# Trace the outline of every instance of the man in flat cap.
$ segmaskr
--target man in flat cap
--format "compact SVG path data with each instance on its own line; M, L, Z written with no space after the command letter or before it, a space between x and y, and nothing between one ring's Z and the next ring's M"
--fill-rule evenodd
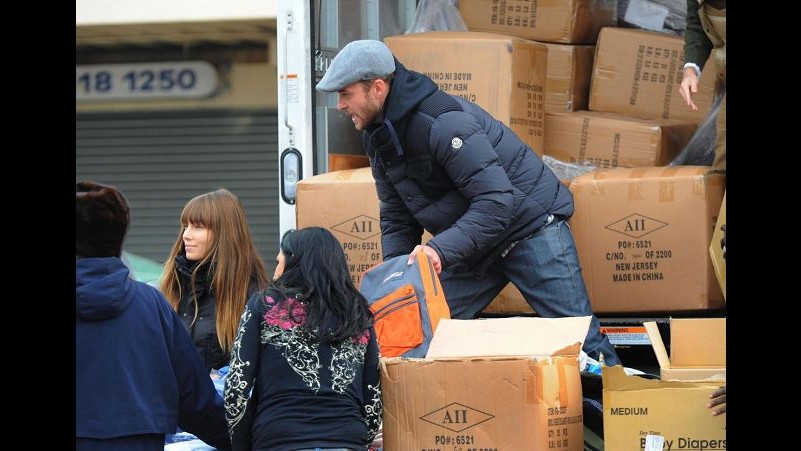
M363 131L363 144L370 161L380 203L380 219L384 259L409 254L410 263L418 252L425 252L437 271L454 319L475 318L510 281L517 287L534 310L542 317L592 316L591 325L582 349L591 357L610 366L621 363L609 339L600 332L599 322L593 313L581 273L577 251L567 220L574 212L573 195L529 146L519 139L513 131L476 104L438 89L438 85L425 75L406 69L380 40L360 40L349 43L335 56L316 90L338 93L337 109L349 115L357 130ZM421 243L424 228L434 236L426 244Z

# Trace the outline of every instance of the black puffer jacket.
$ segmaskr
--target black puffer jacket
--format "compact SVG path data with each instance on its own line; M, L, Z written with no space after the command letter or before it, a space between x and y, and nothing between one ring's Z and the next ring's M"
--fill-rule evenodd
M549 214L570 218L574 210L572 194L535 153L506 126L477 105L439 90L434 82L422 74L408 70L396 60L396 73L384 110L384 123L369 126L363 134L364 146L370 159L380 201L383 259L410 253L419 242L424 228L435 235L427 244L438 252L445 268L483 269L512 243L531 234L546 224Z
M212 281L209 275L209 264L205 264L199 268L194 287L194 297L193 292L190 288L191 273L197 263L188 261L184 255L178 255L176 259L176 266L180 275L183 297L177 312L184 326L188 331L207 370L218 369L229 364L230 358L230 353L224 353L219 343L216 328L216 299L210 285ZM248 297L259 289L255 279L250 282ZM195 299L197 299L198 311L195 319Z
M183 297L177 312L184 326L189 333L196 348L208 371L228 365L230 358L230 354L224 353L219 344L216 331L216 301L213 295L208 277L209 264L200 267L195 281L194 290L190 288L191 273L197 263L187 260L182 254L176 257L176 266L180 275ZM197 316L195 318L195 301L198 307Z

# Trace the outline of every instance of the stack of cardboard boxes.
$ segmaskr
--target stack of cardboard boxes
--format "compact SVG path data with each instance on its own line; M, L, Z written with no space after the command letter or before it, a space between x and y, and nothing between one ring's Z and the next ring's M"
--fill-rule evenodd
M721 265L725 288L725 261L715 257L713 239L724 198L725 176L702 166L667 166L683 149L712 108L715 71L705 69L695 101L700 110L692 112L678 95L683 59L683 37L615 27L617 11L614 0L460 0L459 8L468 32L430 32L388 37L385 42L405 67L428 75L445 91L474 101L514 130L540 156L547 155L567 163L591 163L598 168L568 181L577 207L571 223L593 309L598 315L689 315L724 308L724 292L719 282ZM543 392L525 384L532 365L483 361L466 369L456 364L385 362L385 437L393 439L393 449L501 449L499 442L517 449L508 434L522 435L533 417L502 425L491 408L482 409L456 398L471 396L495 385L485 379L468 378L451 404L437 397L450 388L439 385L452 374L471 375L482 364L495 377L517 387L517 403L543 396ZM688 354L676 346L685 332L671 331L672 362L662 348L662 381L650 381L623 373L620 367L604 373L604 424L608 450L642 450L646 435L661 435L666 440L704 443L705 449L725 449L725 419L710 421L705 395L725 381L725 359L711 357L725 355L725 319L723 329L715 328L717 347L692 364L682 363ZM316 225L329 228L342 241L357 286L363 270L382 261L378 201L369 167L331 172L302 180L298 185L297 227ZM484 310L488 313L512 316L533 312L511 284ZM706 382L673 381L675 365L708 366L716 368ZM580 449L573 440L558 441L549 436L542 439L542 449L569 450ZM450 433L439 425L431 429L432 418L457 423L466 419L469 414L470 424L454 424ZM644 326L659 357L654 329ZM469 436L481 443L457 443ZM419 380L419 386L411 387L406 380ZM493 426L494 432L471 433ZM484 415L483 423L472 415Z

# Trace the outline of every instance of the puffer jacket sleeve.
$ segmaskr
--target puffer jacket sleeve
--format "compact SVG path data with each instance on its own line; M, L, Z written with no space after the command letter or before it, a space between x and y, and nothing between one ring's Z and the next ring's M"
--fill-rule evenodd
M460 193L470 203L466 212L449 228L436 235L427 243L438 251L445 267L458 267L460 262L471 261L474 254L483 253L499 244L503 239L513 217L515 199L513 186L485 132L475 118L469 113L455 111L442 114L433 122L429 140L432 152L439 163L445 170Z
M382 168L376 166L381 163L371 158L372 173L376 184L376 190L380 204L380 222L383 258L385 261L394 257L411 253L415 246L421 243L423 228L416 220L403 201Z

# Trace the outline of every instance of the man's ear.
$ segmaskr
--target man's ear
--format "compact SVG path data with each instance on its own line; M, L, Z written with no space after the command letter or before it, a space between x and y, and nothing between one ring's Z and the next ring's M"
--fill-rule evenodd
M383 78L378 78L373 81L373 86L376 91L376 94L382 98L388 94L390 86L388 82Z

